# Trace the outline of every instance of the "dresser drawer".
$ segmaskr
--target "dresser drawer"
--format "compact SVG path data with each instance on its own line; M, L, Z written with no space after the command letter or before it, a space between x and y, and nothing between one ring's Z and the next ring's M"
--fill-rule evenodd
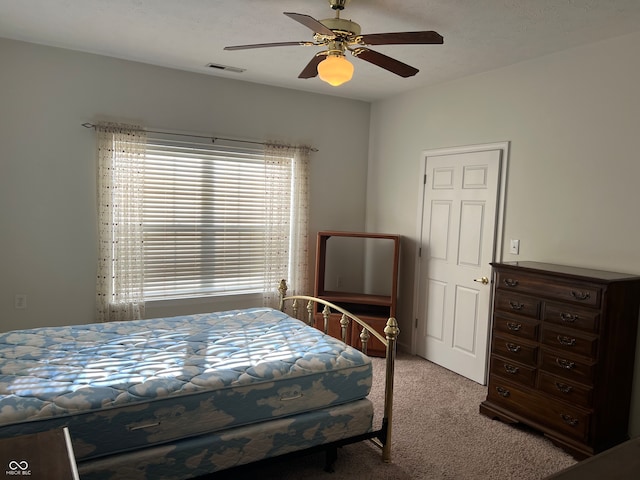
M592 388L573 382L567 380L563 378L551 375L544 372L540 372L539 381L539 389L544 392L567 402L589 408L592 406Z
M581 333L574 330L555 328L549 325L543 324L541 334L541 343L548 346L573 354L586 356L595 359L597 352L598 337Z
M522 384L533 387L535 384L535 380L536 368L508 360L494 355L491 357L490 372L491 375L497 375Z
M540 310L540 301L536 298L505 292L498 290L495 297L495 307L496 311L509 312L507 313L515 314L534 319L538 319Z
M494 335L492 342L492 352L505 358L536 367L537 354L538 348L536 344L532 345L513 337Z
M563 304L548 302L544 305L542 317L543 321L573 328L577 328L593 332L597 332L599 327L600 311L593 309L581 309L571 304Z
M494 317L494 321L493 328L495 332L500 332L526 339L536 341L538 336L539 322L525 319L514 320L513 318L508 318L496 313Z
M588 441L591 416L588 412L560 401L555 400L547 395L530 391L524 387L520 387L497 376L492 376L489 381L488 396L489 401L540 424L578 440Z
M541 355L540 370L551 373L571 381L592 385L595 373L595 363L585 360L581 361L554 351L542 348L540 354Z
M518 272L506 272L498 271L496 281L497 279L496 288L501 289L526 293L533 293L564 301L568 301L584 305L595 307L599 307L601 299L602 291L601 287L577 282L563 282L559 280L530 275Z

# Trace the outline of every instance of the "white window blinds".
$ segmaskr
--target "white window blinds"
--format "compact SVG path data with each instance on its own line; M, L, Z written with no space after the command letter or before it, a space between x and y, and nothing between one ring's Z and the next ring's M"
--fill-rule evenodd
M290 195L283 195L275 199L267 197L267 181L283 183L274 187L283 192L291 192L293 158L281 163L265 162L263 151L163 138L149 134L147 141L144 179L143 218L144 244L144 300L202 296L221 294L258 293L264 291L265 248L270 227L266 225L266 208L277 209L286 217L290 217L291 201ZM282 239L288 243L288 230Z

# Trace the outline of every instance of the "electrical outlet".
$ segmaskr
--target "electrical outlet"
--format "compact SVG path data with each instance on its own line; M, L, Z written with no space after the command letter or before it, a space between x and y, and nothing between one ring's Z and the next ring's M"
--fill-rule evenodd
M26 309L27 305L27 295L25 294L15 294L14 299L14 308L17 309Z
M510 254L519 255L519 252L520 240L516 239L511 239L510 242L510 248L509 252Z

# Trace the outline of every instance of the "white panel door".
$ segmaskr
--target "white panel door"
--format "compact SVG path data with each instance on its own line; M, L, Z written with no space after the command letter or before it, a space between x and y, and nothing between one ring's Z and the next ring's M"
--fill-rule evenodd
M490 328L491 272L490 262L494 260L502 150L501 149L429 156L425 158L425 180L418 281L417 296L417 340L416 347L418 355L456 372L481 384L485 384L489 333Z

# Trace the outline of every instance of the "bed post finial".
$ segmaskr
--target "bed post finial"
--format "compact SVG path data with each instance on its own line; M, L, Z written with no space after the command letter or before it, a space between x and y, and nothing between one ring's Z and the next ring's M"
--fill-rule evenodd
M368 352L368 342L370 338L370 335L368 329L363 327L361 332L360 335L360 339L362 347L361 350L366 356Z
M280 311L284 311L285 307L284 303L284 299L288 288L285 279L281 279L278 289L279 295L279 309Z
M307 304L307 323L308 325L313 327L314 325L314 312L315 304L313 301L309 300Z
M388 318L388 320L384 330L385 335L388 340L396 340L400 332L397 321L394 317Z

